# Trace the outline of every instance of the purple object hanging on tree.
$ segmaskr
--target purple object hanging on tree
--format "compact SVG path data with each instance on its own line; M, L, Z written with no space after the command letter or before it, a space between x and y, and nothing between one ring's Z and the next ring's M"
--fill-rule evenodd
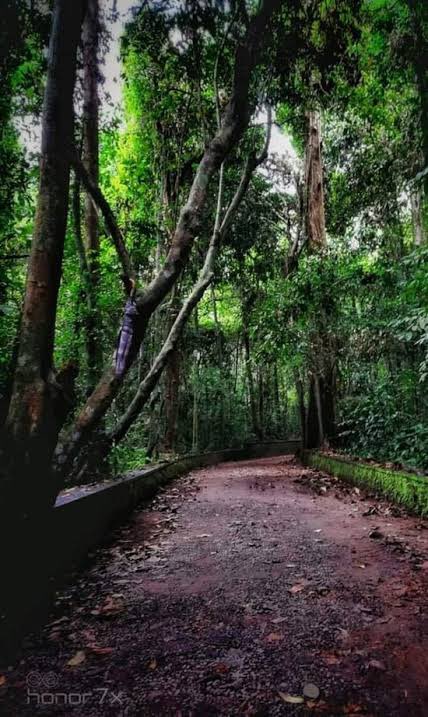
M136 303L133 298L129 298L125 306L124 314L121 327L119 334L115 360L115 370L116 376L120 376L124 374L128 366L129 357L134 335L134 326L136 317L138 314Z

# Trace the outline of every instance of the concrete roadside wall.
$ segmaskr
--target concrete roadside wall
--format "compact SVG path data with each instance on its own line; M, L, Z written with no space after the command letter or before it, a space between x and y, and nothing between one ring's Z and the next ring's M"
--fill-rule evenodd
M127 473L109 482L98 485L83 495L66 499L60 497L53 512L53 532L56 546L55 553L57 558L52 566L51 572L54 577L75 566L87 555L88 551L104 539L109 528L123 520L136 506L153 496L159 488L175 478L193 469L228 461L234 461L294 453L299 448L299 441L279 441L261 444L251 444L242 448L185 456L174 461L145 468Z

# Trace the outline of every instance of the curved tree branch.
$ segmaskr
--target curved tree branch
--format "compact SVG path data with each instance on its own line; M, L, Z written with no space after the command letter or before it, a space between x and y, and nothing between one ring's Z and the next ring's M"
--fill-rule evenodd
M118 257L121 263L124 279L129 286L131 280L135 280L136 274L131 259L127 250L122 232L117 223L112 210L107 200L99 187L91 179L76 150L72 150L70 157L72 166L75 173L88 194L92 199L95 205L102 213L107 229L110 234L117 252Z

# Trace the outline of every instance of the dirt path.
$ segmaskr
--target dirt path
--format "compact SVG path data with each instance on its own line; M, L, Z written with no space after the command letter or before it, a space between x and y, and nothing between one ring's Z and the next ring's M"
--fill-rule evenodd
M428 715L428 523L405 515L385 502L374 500L324 474L300 467L290 456L221 465L198 471L173 483L116 535L112 545L97 552L91 565L72 589L60 594L53 622L38 636L29 640L21 663L11 671L1 671L0 710L6 715L154 715L184 717L220 715L336 715L345 714L420 717ZM295 705L289 697L300 698L308 682L320 689L320 698Z

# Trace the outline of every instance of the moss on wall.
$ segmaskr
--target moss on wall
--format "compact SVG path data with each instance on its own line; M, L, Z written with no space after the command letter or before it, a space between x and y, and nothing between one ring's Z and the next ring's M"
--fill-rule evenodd
M337 477L372 490L378 491L390 499L405 506L411 511L424 516L428 515L428 479L424 477L386 469L362 463L353 462L345 458L339 458L312 451L304 451L301 457L304 464L323 471L329 472Z

